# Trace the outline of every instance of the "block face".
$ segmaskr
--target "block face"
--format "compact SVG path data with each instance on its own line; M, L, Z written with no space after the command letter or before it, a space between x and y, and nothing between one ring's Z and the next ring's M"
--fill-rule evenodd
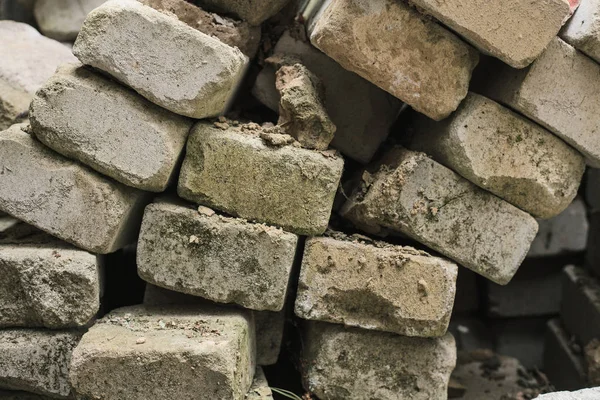
M306 389L324 400L356 400L365 399L400 400L408 399L421 400L441 400L447 398L447 387L450 375L456 363L456 349L454 339L450 333L436 339L407 337L386 333L355 329L347 329L340 325L312 322L307 324L304 342L305 350L302 357L305 361L303 375L308 386Z
M244 311L205 307L153 307L135 306L115 310L96 323L84 336L73 354L70 377L74 389L79 396L110 400L125 399L139 400L143 399L196 398L200 392L204 398L242 400L251 385L255 368L254 332L251 317Z
M223 12L233 14L253 25L260 25L261 23L281 10L290 0L258 0L251 2L244 0L200 0L197 2L205 8Z
M68 158L75 159L126 185L149 191L159 192L165 190L173 174L177 163L181 156L192 121L163 109L147 101L132 91L83 67L68 65L60 68L35 95L30 110L31 126L36 137L49 147ZM97 118L96 110L103 110L103 118Z
M99 268L95 255L66 246L30 244L0 244L0 274L3 278L0 282L0 327L42 327L54 329L82 326L88 323L100 309L100 285Z
M562 212L576 196L585 168L585 161L579 153L545 129L487 98L471 92L451 117L441 122L436 122L424 117L418 118L414 125L414 135L410 149L424 152L478 186L495 194L501 198L539 218L551 218Z
M516 70L496 63L490 74L496 79L487 79L488 84L482 85L481 89L484 95L505 104L535 121L557 135L584 155L591 166L600 166L600 127L597 116L600 112L600 82L597 78L600 74L600 66L560 39L554 38L544 52L528 69ZM568 75L563 71L569 71Z
M296 235L269 226L249 223L243 220L225 217L216 214L206 215L188 207L165 202L148 205L145 212L138 244L137 258L138 272L141 278L151 283L165 288L198 296L220 303L235 303L251 309L277 311L283 308L298 239Z
M195 118L202 118L219 115L225 108L245 70L247 59L240 50L229 46L195 29L176 19L133 0L111 0L96 9L88 15L73 48L74 54L84 63L104 71L129 86L152 102L175 113ZM161 49L160 57L156 55L156 49Z
M584 269L572 266L568 266L564 268L563 277L563 289L561 307L561 317L566 329L570 334L575 336L584 347L592 340L600 337L600 283L587 272Z
M268 147L258 135L261 130L253 131L232 127L223 131L210 123L200 122L192 128L179 180L178 193L182 198L214 208L235 216L282 227L288 231L305 235L322 234L326 228L343 167L343 160L336 156L291 146Z
M392 149L385 155L376 171L365 171L361 183L341 210L342 215L366 231L380 235L400 232L422 243L470 269L499 284L508 283L523 260L537 231L537 223L533 217L472 184L452 171L430 159L424 154L397 147Z
M552 383L558 390L573 390L587 385L584 360L581 354L576 354L573 350L571 338L569 334L564 330L559 319L548 320L545 336L544 349L544 370Z
M494 56L515 68L522 68L527 66L539 56L551 40L557 35L564 21L570 14L570 8L568 2L561 0L548 0L542 1L522 0L512 1L510 8L500 3L491 4L484 0L447 2L432 0L410 0L416 5L456 32L484 53Z
M125 186L103 177L96 173L53 152L21 130L22 125L15 125L0 134L0 158L3 162L4 174L0 174L0 209L44 231L91 252L104 254L112 252L131 242L135 237L145 199L144 193Z
M437 120L443 119L456 109L466 95L472 71L478 62L478 53L452 33L422 15L405 3L391 0L331 0L316 19L310 34L311 43L349 70L354 72L412 106L417 111Z
M580 3L577 10L571 18L565 25L560 34L561 38L599 63L600 63L600 37L598 33L600 30L600 0L585 0Z
M44 35L59 41L74 41L76 38L87 14L97 7L104 3L107 0L79 0L75 1L69 0L40 0L35 2L33 11L37 23Z
M81 338L82 332L74 331L59 331L20 329L0 330L0 387L13 390L22 390L56 398L67 398L71 392L71 386L69 382L69 371L72 353Z
M336 235L336 237L313 237L306 241L295 308L296 315L302 318L343 324L368 329L386 331L408 336L441 336L446 333L452 310L456 288L457 266L446 260L409 247L395 246L382 242L369 243L353 241L351 237Z

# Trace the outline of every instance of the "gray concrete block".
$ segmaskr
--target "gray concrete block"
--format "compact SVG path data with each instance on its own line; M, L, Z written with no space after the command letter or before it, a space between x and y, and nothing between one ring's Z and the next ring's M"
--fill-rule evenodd
M557 390L573 390L587 386L587 382L585 361L581 353L581 347L578 352L574 351L570 335L563 328L559 319L548 320L545 336L544 351L544 370L550 381Z
M104 3L107 0L36 0L33 11L37 23L42 33L46 36L59 41L74 41L76 38L87 14L97 7Z
M574 14L564 27L560 33L561 38L599 63L600 63L600 37L598 33L600 30L600 0L582 0Z

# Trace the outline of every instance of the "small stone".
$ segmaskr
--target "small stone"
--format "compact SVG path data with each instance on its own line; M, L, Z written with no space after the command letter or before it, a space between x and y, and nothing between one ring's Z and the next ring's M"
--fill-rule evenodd
M46 36L59 41L74 41L76 38L87 14L97 7L104 3L107 0L36 0L34 8L34 15L37 23L42 33Z
M565 331L559 319L552 319L547 322L544 345L544 371L555 388L559 390L574 390L588 385L585 369L585 361L581 353L573 351L572 342L570 334Z
M198 212L202 215L209 217L215 215L215 211L210 208L203 206L199 206L198 208Z
M224 13L233 14L253 25L259 25L266 20L280 11L289 0L254 0L252 3L245 0L197 0L199 4L207 9L213 10Z
M560 34L561 38L568 43L584 53L600 64L600 37L598 33L600 30L600 0L582 0L572 18L565 25Z
M145 337L141 337L136 340L136 344L142 344L146 343L146 339Z
M260 138L264 140L268 145L276 147L287 146L285 145L292 144L295 140L293 137L287 134L264 131L264 130L260 132Z

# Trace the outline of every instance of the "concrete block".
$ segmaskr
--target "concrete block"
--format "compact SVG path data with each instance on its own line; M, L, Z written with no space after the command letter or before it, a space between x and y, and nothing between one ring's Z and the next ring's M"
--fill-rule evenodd
M261 23L277 13L290 1L288 0L257 0L250 2L243 0L198 0L197 2L204 7L212 10L235 15L240 18L247 21L253 25L260 25Z
M143 206L147 200L143 192L130 188L108 179L77 163L68 160L50 150L21 130L24 125L15 125L0 134L0 209L27 223L77 246L91 252L104 254L112 252L135 240Z
M0 61L0 130L6 129L11 125L26 118L28 108L34 93L55 71L58 65L67 62L75 62L76 59L68 48L58 42L43 36L34 28L26 24L10 21L0 21L0 52L3 56Z
M599 63L600 63L600 37L598 33L600 30L600 0L583 0L574 14L564 27L560 33L560 37L567 42Z
M9 329L0 331L0 388L5 389L26 391L57 398L69 398L71 393L71 386L69 382L69 371L71 364L72 354L80 339L83 332L75 331L59 331L24 329Z
M85 64L90 65L111 75L154 103L175 113L195 118L202 118L219 115L224 111L245 71L247 59L241 51L201 32L174 18L133 0L111 0L96 9L88 15L73 48L73 53Z
M445 335L448 327L456 290L457 265L449 261L409 247L397 246L382 242L373 242L335 232L329 232L329 236L309 238L306 243L302 263L295 308L295 314L301 318L336 323L368 329L391 332L408 336L432 337Z
M135 306L116 309L96 323L83 337L73 354L70 373L71 382L76 393L82 397L99 398L107 400L126 399L136 400L155 399L195 398L201 393L202 398L242 400L252 384L255 367L254 331L250 314L240 310L231 310L207 307L155 307Z
M305 329L303 360L303 375L305 379L306 389L323 400L348 400L371 399L401 400L405 399L422 400L438 400L447 399L447 387L450 375L456 363L456 349L453 337L449 334L439 338L418 338L352 328L348 329L340 325L310 322Z
M576 196L585 168L585 161L580 154L557 137L535 123L524 118L495 102L475 93L470 92L453 115L439 123L422 116L413 123L414 135L410 144L411 149L424 152L478 186L495 194L506 201L539 218L550 218L562 213Z
M363 229L374 234L402 233L422 243L496 283L505 284L509 282L524 258L537 231L537 223L533 217L472 184L449 169L428 158L425 154L411 151L396 146L387 152L379 163L363 173L362 180L342 209L341 214Z
M586 346L589 342L595 338L600 338L600 282L589 274L586 270L573 266L566 266L563 272L563 287L561 309L560 314L566 330L580 341L581 345Z
M71 42L75 40L87 14L97 7L104 3L107 0L36 0L34 7L34 15L37 23L42 33L46 36L59 41Z
M559 319L548 320L545 334L544 351L544 371L548 377L553 386L559 390L573 390L587 386L586 369L585 362L579 346L574 346L570 336L564 329Z
M284 305L298 239L295 235L276 228L219 215L207 207L197 209L171 202L158 202L148 206L145 211L138 243L137 256L138 275L147 282L172 290L202 297L220 303L235 303L247 308L258 310L280 311Z
M30 119L33 132L42 143L68 158L75 159L108 176L126 185L149 191L160 192L165 190L174 174L193 121L172 113L157 106L117 83L79 65L68 65L60 68L35 95L30 110ZM97 110L103 110L103 117L98 119Z
M478 52L452 33L420 13L406 3L392 0L332 0L325 4L310 26L310 39L312 44L339 63L344 68L354 72L407 103L417 111L437 120L443 119L456 109L466 95L472 71L478 62Z
M270 387L262 369L263 368L257 367L252 385L245 398L247 400L273 400L273 395Z
M583 154L591 166L600 166L600 143L598 139L600 128L597 117L600 112L600 66L559 38L554 38L539 58L528 69L516 70L500 63L494 63L483 78L485 82L477 90L488 97L506 105L535 121L561 138Z
M595 400L600 398L600 388L591 388L587 389L582 389L577 391L571 392L556 392L541 395L535 399L540 400Z
M496 319L488 322L493 336L494 350L496 353L516 358L520 361L522 365L529 369L539 368L543 370L543 357L544 347L542 338L543 338L546 326L547 317L528 317L524 318Z
M498 58L514 68L522 68L527 66L539 56L551 40L556 36L563 24L570 14L569 4L564 0L551 0L540 2L525 0L519 0L512 2L510 8L501 3L490 3L485 0L458 2L447 2L432 0L411 0L411 2L446 25L476 47L482 52Z
M387 136L391 126L396 119L402 103L397 99L356 74L343 68L336 62L306 42L286 31L275 45L274 53L295 56L301 60L303 64L323 82L325 93L325 109L337 128L331 145L345 155L362 163L368 163ZM275 87L275 68L267 64L259 74L252 92L261 102L275 111L279 110L280 96Z
M258 136L264 131L254 123L239 127L229 127L223 130L210 123L200 122L192 128L179 180L178 193L180 197L223 211L234 216L278 226L288 231L304 235L317 235L323 233L327 226L343 167L342 158L330 153L319 152L287 145L275 148Z

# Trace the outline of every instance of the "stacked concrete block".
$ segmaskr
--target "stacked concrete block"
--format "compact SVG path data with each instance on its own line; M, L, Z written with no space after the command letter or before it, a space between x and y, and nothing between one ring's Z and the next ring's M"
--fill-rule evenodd
M570 335L566 332L559 319L548 320L545 337L544 350L544 370L555 387L561 390L573 390L587 385L586 368L584 359L581 352L581 347L572 341Z
M560 34L561 38L599 63L600 63L600 37L598 33L600 30L600 1L596 0L587 0L580 3L579 7L569 22L565 25Z
M600 282L594 277L593 277L584 269L572 266L569 266L564 269L563 276L563 288L561 310L561 318L568 332L573 335L578 339L582 346L586 346L589 342L596 338L600 338Z
M75 40L86 16L91 11L105 2L107 0L39 0L35 2L33 11L37 23L41 31L44 35L59 41L70 42Z

